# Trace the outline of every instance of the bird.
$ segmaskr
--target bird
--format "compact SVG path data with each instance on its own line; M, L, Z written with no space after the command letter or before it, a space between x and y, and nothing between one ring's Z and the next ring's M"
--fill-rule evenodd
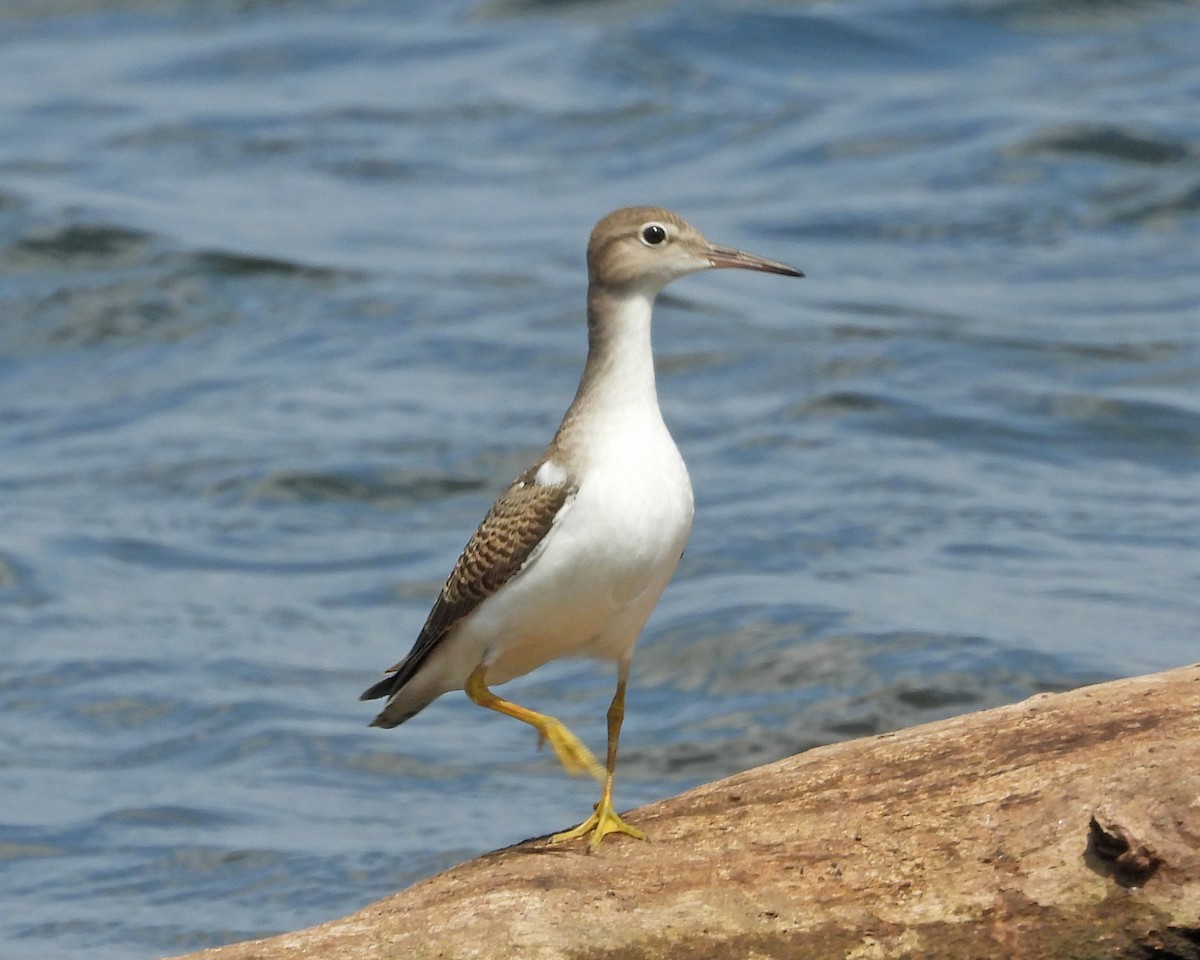
M603 785L600 799L584 822L549 839L557 843L586 838L588 853L614 832L645 840L644 832L622 819L613 806L613 782L633 652L640 633L681 558L693 521L693 493L686 465L663 420L658 401L651 336L652 307L659 292L673 280L710 268L737 268L803 278L796 267L712 243L677 214L657 206L631 206L612 211L597 222L587 243L587 356L579 386L554 436L539 458L501 494L469 540L440 591L409 653L359 698L388 700L371 725L388 729L405 723L442 694L462 689L474 703L532 726L570 775L591 774ZM617 687L607 712L607 757L603 767L584 743L558 719L502 698L491 689L558 658L587 657L616 663Z

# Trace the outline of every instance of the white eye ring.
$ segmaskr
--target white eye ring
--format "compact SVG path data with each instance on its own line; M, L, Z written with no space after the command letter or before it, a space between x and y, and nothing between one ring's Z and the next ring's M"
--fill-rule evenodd
M666 228L662 223L656 222L650 222L643 225L639 231L639 236L644 245L651 246L657 246L662 244L667 241L669 234Z

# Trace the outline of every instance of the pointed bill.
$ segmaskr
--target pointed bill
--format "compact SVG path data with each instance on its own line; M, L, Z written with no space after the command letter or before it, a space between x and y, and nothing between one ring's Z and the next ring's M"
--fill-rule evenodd
M789 265L750 254L736 249L711 244L706 254L710 265L715 268L738 268L804 278L804 273L798 269Z

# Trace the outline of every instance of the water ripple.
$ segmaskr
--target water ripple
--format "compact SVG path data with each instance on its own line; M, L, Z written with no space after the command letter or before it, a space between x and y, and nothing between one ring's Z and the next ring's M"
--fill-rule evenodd
M497 0L345 5L30 0L2 6L0 137L0 707L1 935L8 957L111 959L173 953L322 922L487 849L574 823L596 797L536 749L528 730L449 694L395 732L367 728L375 707L356 698L415 638L452 560L493 497L540 452L574 390L584 351L584 237L600 212L630 202L667 203L713 238L803 266L802 284L726 271L679 282L655 310L659 394L697 489L694 536L635 659L617 802L629 806L820 743L870 734L1098 679L1195 661L1200 454L1196 71L1200 18L1189 4L1012 0L787 7L762 3L616 4ZM612 667L560 662L507 687L513 699L557 714L600 749Z

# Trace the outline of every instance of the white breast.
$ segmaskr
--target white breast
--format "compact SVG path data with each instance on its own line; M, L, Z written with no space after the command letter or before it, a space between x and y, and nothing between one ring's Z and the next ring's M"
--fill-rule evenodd
M562 656L583 655L615 660L629 657L645 622L675 570L689 535L693 512L692 492L684 462L661 421L636 428L630 423L606 436L593 436L597 444L613 441L620 446L593 460L568 508L552 529L534 561L462 625L462 640L473 639L472 648L484 647L490 682L501 683Z

